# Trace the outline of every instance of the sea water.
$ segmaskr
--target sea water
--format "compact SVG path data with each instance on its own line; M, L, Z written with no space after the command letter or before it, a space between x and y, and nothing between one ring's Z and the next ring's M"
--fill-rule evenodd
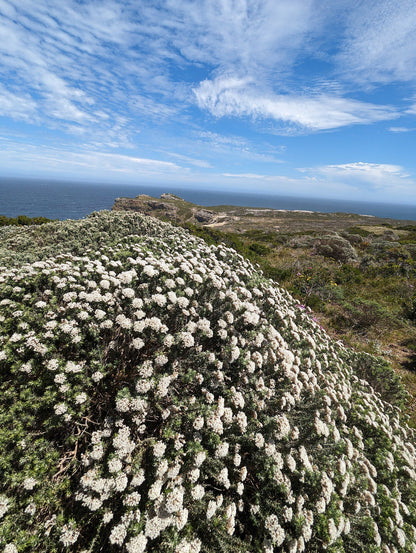
M281 196L274 194L217 190L204 190L197 187L182 188L169 185L151 185L139 184L135 185L87 183L62 181L21 179L15 178L0 178L0 215L11 217L25 215L30 217L41 216L53 219L78 219L86 216L93 211L110 210L117 197L134 197L140 194L147 194L159 197L161 193L171 192L193 203L204 206L231 205L293 210L301 210L325 212L345 212L397 219L416 220L416 206L395 204L362 202L354 201Z

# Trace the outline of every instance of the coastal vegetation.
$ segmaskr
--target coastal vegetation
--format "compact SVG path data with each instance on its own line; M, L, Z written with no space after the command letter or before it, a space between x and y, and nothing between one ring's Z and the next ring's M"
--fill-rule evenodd
M7 226L19 226L38 225L46 223L51 221L50 219L43 217L28 217L24 215L19 215L16 217L8 217L0 214L0 227Z
M133 199L120 199L115 202L114 209L125 209L144 212L185 227L210 244L225 244L260 266L264 274L286 289L302 304L312 309L315 318L333 338L355 349L382 357L401 377L410 394L407 406L411 425L416 427L416 222L410 222L343 213L315 213L232 206L201 207L169 194L165 194L158 199L143 195Z
M219 231L194 227L193 233L205 233L209 244L186 230L137 213L100 212L81 220L0 229L0 325L0 543L5 553L47 552L200 553L351 553L416 553L416 452L414 431L407 426L404 408L407 396L400 379L382 358L350 349L328 335L307 305L296 299L244 256L218 241L235 241L254 262L269 263L275 249L270 237L215 235ZM344 242L321 239L317 256L336 261L330 254ZM299 289L312 273L299 265L295 275L282 264L288 282L299 282Z

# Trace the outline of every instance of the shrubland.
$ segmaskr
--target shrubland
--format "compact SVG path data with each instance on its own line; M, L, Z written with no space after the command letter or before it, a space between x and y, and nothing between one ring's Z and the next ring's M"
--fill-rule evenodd
M410 394L407 408L410 415L412 427L416 424L416 225L379 226L367 224L363 226L334 230L329 235L311 225L307 230L278 232L260 228L237 233L218 229L187 224L191 232L212 244L224 243L235 249L260 267L265 275L273 279L286 289L302 304L311 308L315 318L334 338L356 349L382 357L400 374Z
M1 228L0 325L0 540L4 553L28 552L223 553L321 552L414 553L416 549L416 452L414 431L407 426L403 409L407 395L398 377L385 361L364 352L356 352L333 340L313 317L309 307L299 302L240 254L223 244L208 244L183 229L138 214L100 212L84 220L50 223L37 227ZM266 254L252 249L254 257Z
M51 221L50 219L43 217L30 217L23 215L19 215L16 217L8 217L0 214L0 227L7 226L21 226L36 225L40 225Z

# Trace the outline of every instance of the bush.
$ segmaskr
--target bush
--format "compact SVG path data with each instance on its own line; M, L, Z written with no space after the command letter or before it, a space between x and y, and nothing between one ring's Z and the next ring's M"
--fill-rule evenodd
M349 265L344 265L335 273L334 279L337 284L359 284L363 282L365 278L362 270L358 267L348 264Z
M408 312L408 317L411 321L416 322L416 293L411 300Z
M265 276L277 282L284 282L292 278L294 272L292 267L285 267L273 266L269 264L263 264L263 271Z
M20 226L39 225L47 223L53 221L44 217L35 217L31 218L24 215L20 215L15 218L10 218L0 214L0 227L5 226Z
M337 314L335 320L335 324L340 328L351 328L360 333L366 333L370 328L377 327L384 327L391 319L390 313L376 301L370 300L359 299L352 302L347 302L342 305L342 312Z
M336 260L344 263L357 261L358 257L354 247L343 237L336 235L329 235L318 239L314 243L315 251L319 254Z
M351 551L374 553L379 542L391 551L415 548L416 502L416 452L413 435L399 416L400 394L388 368L371 356L361 357L334 342L290 295L262 276L249 261L225 246L209 246L183 230L137 214L102 213L83 221L49 225L47 234L24 228L4 231L7 244L18 243L20 252L12 252L0 275L0 543L4 553L44 553L237 553ZM35 252L28 237L46 240ZM22 265L24 255L31 256L31 263Z
M260 256L266 256L266 255L270 254L271 250L270 248L262 244L260 244L255 242L249 245L249 250Z

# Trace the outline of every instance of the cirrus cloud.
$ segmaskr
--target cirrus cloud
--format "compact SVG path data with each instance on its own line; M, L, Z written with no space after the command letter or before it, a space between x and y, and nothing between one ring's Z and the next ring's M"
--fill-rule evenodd
M389 120L398 117L397 111L392 106L382 106L334 95L330 95L322 93L311 95L287 94L265 94L257 90L252 80L232 77L225 77L212 80L205 80L194 89L196 100L200 108L207 110L216 117L236 117L269 118L281 124L286 131L293 132L297 130L305 131L316 131L329 130L355 124L366 124L378 121Z

